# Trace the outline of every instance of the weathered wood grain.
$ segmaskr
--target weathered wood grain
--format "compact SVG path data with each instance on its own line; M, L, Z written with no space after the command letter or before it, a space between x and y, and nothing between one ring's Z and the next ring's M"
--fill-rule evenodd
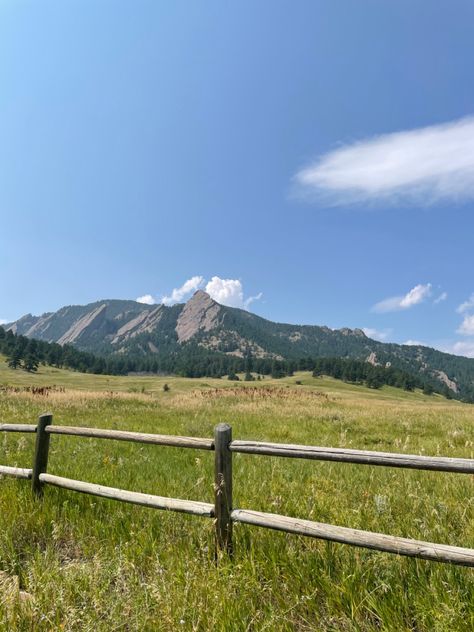
M16 432L31 433L35 433L37 428L36 424L13 424L5 423L0 425L0 431L7 432Z
M215 507L214 511L215 517L216 539L217 549L232 554L232 522L231 518L232 504L232 454L228 448L232 440L232 429L228 424L222 423L215 427L214 439L215 449L215 479L214 483L215 499Z
M467 566L474 566L474 549L464 548L415 540L332 525L267 513L249 510L233 510L231 516L233 521L296 534L392 553L420 558L433 561L445 562Z
M52 423L53 419L52 415L48 413L40 416L38 420L36 435L36 441L34 458L32 472L32 489L33 493L36 497L40 497L42 494L42 483L40 480L40 474L46 472L47 468L49 452L50 436L46 431L47 427Z
M231 443L230 450L234 452L252 454L329 461L333 461L404 468L474 474L474 459L426 456L349 449L263 442L238 440Z
M208 450L214 450L214 443L212 439L154 434L106 429L69 426L51 426L46 429L49 434L56 434L117 440L167 446Z
M207 517L213 517L214 506L210 503L170 498L119 489L67 478L45 473L40 475L40 481L45 484L49 484L58 487L92 495L157 509L179 512Z
M32 469L13 467L0 465L0 475L5 475L23 479L31 479L32 475Z

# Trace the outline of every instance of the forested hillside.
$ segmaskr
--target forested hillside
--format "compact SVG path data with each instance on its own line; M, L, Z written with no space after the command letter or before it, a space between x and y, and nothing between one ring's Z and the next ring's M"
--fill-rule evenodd
M452 392L436 380L390 367L375 366L370 363L351 359L331 358L322 358L316 359L308 357L297 360L272 360L252 357L250 353L243 357L227 356L218 352L210 352L193 343L184 346L180 355L168 354L157 360L139 356L125 358L112 356L102 357L75 349L72 345L64 345L31 339L15 334L0 327L0 352L7 357L7 363L10 368L36 372L40 364L95 374L124 375L131 373L173 374L189 377L226 377L230 380L239 381L238 373L244 374L244 381L260 380L264 376L279 378L290 376L296 371L302 370L313 371L313 378L325 375L348 382L367 386L374 389L389 385L409 391L419 388L426 394L438 393L452 399Z
M72 306L38 317L28 315L4 327L9 331L43 342L57 343L47 353L67 360L73 368L120 374L137 371L195 376L219 376L231 373L255 371L266 375L280 370L284 373L317 358L336 358L369 361L374 367L394 369L416 377L422 383L431 384L435 390L449 390L455 398L474 401L474 359L448 354L423 346L410 346L379 342L368 338L361 329L333 329L323 326L283 324L270 321L244 310L221 305L199 290L186 304L164 305L146 305L132 301L106 300L84 306ZM86 355L75 355L73 351L83 351Z

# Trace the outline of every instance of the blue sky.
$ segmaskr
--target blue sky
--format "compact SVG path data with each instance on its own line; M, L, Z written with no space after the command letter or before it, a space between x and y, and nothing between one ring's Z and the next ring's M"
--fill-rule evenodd
M4 0L0 5L0 319L9 320L28 312L37 314L105 298L138 298L157 301L184 300L195 287L207 288L216 297L277 321L360 327L395 343L413 340L474 357L474 247L474 83L472 79L474 5L469 1L361 0L201 2Z

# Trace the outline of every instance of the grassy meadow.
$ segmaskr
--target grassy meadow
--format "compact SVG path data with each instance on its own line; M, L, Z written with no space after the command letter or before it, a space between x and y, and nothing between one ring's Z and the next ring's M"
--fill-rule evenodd
M33 501L28 481L0 478L0 630L77 630L320 631L471 631L474 627L474 569L394 556L238 524L234 526L234 561L223 558L215 565L212 520L142 508L46 486L43 500ZM386 387L378 391L299 373L293 377L245 384L211 379L93 376L41 367L37 375L9 370L0 359L0 422L33 423L40 412L52 411L55 423L210 437L217 422L229 422L235 438L474 458L474 406ZM474 490L472 476L325 462L317 462L234 454L234 506L271 512L435 542L474 547ZM213 502L213 453L82 438L51 436L49 473L147 493ZM31 467L34 435L0 434L0 464ZM57 386L46 394L32 394L24 386Z

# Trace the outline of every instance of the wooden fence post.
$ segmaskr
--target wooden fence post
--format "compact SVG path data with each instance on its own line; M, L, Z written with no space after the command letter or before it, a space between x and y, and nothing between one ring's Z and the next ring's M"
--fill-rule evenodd
M232 522L231 518L232 504L232 452L228 449L232 439L232 428L228 424L222 423L215 427L214 435L215 457L215 511L216 547L216 558L217 558L219 550L232 555Z
M50 439L50 435L45 430L48 425L52 424L53 418L52 414L49 413L39 416L36 432L36 442L32 476L32 488L33 494L37 497L41 497L43 492L43 484L40 480L39 477L41 473L45 473L47 469Z

